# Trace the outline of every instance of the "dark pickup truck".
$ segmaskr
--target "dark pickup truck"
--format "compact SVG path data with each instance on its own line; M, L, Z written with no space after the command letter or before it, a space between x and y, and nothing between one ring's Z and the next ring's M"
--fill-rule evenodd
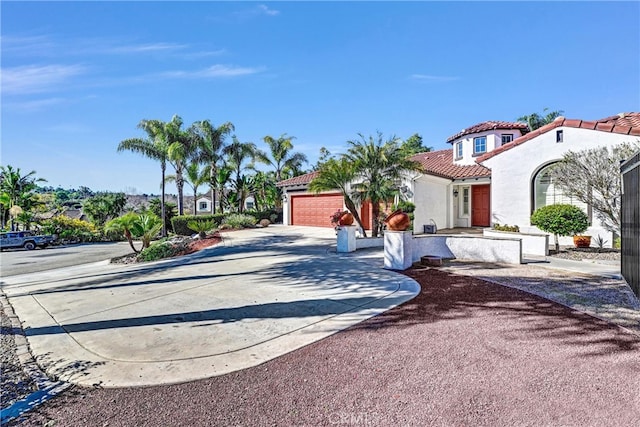
M13 232L6 232L0 233L0 249L18 248L22 247L28 250L34 250L36 247L45 248L54 242L55 238L51 235L37 235L31 231L17 231Z

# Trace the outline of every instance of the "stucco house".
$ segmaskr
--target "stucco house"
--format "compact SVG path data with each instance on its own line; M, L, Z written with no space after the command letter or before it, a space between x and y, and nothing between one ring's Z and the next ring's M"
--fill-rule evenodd
M436 224L438 229L461 227L488 227L495 223L518 225L522 231L539 232L530 222L530 215L537 208L552 203L573 203L584 209L590 217L591 223L588 233L594 236L600 235L611 243L613 236L602 228L589 207L563 194L553 183L549 175L550 167L561 159L564 153L640 140L640 113L623 113L594 121L561 118L531 133L526 124L514 122L488 121L468 127L447 139L453 148L418 154L411 158L422 165L422 173L408 175L403 185L407 198L416 205L414 225L414 233L422 233L425 225ZM317 171L277 183L283 190L283 224L300 225L330 226L328 218L335 210L343 208L342 196L336 191L312 195L307 188ZM369 206L361 206L361 216L368 220Z

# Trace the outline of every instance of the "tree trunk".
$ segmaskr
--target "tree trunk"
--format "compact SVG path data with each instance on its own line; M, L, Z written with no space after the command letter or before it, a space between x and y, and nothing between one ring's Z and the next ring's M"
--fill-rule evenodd
M554 234L555 247L556 253L556 254L559 253L559 245L558 234Z
M184 202L183 195L184 180L182 176L182 173L177 173L176 171L176 183L178 194L178 213L181 217L184 214L183 203Z
M379 201L375 201L371 200L372 208L372 217L371 221L372 225L372 237L377 237L378 235L379 225L380 205Z
M355 204L350 197L345 194L343 194L346 207L351 212L359 226L361 227L363 235L363 237L367 237L365 228L363 224L358 211L355 205Z
M165 178L166 166L163 162L162 166L162 174L161 193L162 191L161 198L161 206L162 226L162 237L167 237L167 230L165 206Z

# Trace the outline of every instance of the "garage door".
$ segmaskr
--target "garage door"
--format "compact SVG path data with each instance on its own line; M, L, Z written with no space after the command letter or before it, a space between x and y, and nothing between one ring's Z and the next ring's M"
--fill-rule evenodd
M338 210L343 209L343 199L342 194L336 194L307 195L291 196L291 225L297 225L327 227L332 227L330 220L330 216Z

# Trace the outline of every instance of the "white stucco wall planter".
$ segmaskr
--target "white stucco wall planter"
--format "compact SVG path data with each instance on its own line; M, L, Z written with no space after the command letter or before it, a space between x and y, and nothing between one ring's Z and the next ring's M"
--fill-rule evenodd
M546 256L548 255L549 241L549 234L513 232L501 231L490 229L483 229L483 236L488 237L518 239L522 240L522 252L527 255Z
M385 232L384 255L385 268L396 270L405 270L424 256L432 256L444 259L454 259L484 262L518 264L522 264L522 240L517 238L505 238L470 236L454 235L421 235L413 236L408 232Z
M356 244L356 226L336 226L337 238L337 253L346 253L353 252L357 249Z
M356 238L356 250L361 249L381 247L385 246L384 245L384 237L372 237L368 238Z

